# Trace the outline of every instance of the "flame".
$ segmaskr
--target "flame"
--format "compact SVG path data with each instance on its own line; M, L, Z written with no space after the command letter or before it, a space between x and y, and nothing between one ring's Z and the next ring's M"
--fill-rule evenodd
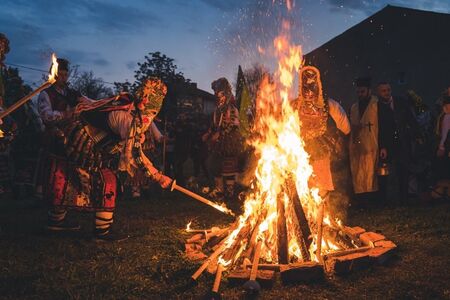
M291 45L289 31L291 27L288 21L282 21L282 33L273 40L273 47L278 63L278 68L273 78L264 78L259 89L256 102L256 116L254 128L255 136L249 142L254 148L259 157L258 165L255 174L255 180L252 184L252 192L247 195L244 205L244 212L238 219L238 227L227 237L226 244L227 249L234 247L242 232L249 226L254 230L258 230L257 239L262 241L261 258L268 262L278 262L277 223L279 218L284 218L286 222L288 243L289 261L302 261L306 259L302 253L301 242L296 233L300 227L299 221L296 215L293 200L299 201L305 213L313 238L308 251L312 260L319 261L317 252L317 233L318 223L317 216L324 200L319 193L319 189L312 185L313 169L309 161L309 155L305 149L305 143L301 137L301 121L297 112L292 104L294 83L297 72L304 63L301 45ZM341 248L336 244L327 237L323 237L321 242L322 254ZM322 227L342 226L340 222L325 213ZM283 205L284 216L279 216L278 205ZM292 8L292 1L287 1L288 8ZM293 197L296 192L299 198ZM263 131L265 134L256 134Z
M191 227L192 221L190 221L187 225L185 230L186 232L190 232L191 231Z
M52 53L52 65L50 74L48 76L48 82L53 83L56 81L56 77L58 72L58 67L57 58L55 54L56 53Z

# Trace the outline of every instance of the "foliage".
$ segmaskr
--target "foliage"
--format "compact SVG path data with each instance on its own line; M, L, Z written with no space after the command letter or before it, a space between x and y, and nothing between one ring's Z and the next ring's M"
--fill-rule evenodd
M147 77L157 77L159 78L170 87L171 86L177 84L189 83L191 81L185 78L183 73L178 71L173 58L171 58L160 52L151 52L144 57L144 61L137 64L138 68L135 72L134 76L135 80L133 83L125 82L126 83L115 82L116 90L119 91L126 91L135 92L137 88L141 86Z
M84 95L92 99L99 99L108 97L113 95L113 90L105 85L102 81L102 78L95 77L93 71L85 71L72 77L71 82L71 87L79 91Z

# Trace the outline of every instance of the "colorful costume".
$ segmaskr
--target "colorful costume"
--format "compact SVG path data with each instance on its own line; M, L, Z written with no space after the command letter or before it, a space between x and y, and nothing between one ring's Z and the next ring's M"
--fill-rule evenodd
M140 101L136 101L130 94L122 94L113 98L95 101L80 97L62 97L51 90L40 97L41 115L53 120L64 121L65 111L70 104L75 103L74 116L69 122L61 122L52 127L56 143L50 156L50 162L48 190L46 194L54 207L49 213L49 229L58 228L59 224L64 221L66 207L80 210L96 212L96 235L101 238L108 235L113 221L113 214L117 197L117 180L118 170L133 176L139 169L166 188L170 180L158 172L144 154L141 147L142 137L161 107L163 99L166 93L166 86L159 80L150 78L140 92ZM46 109L45 103L50 104L50 109Z
M305 143L305 149L310 156L310 161L312 165L314 175L312 184L317 187L323 192L334 190L330 166L330 162L331 150L335 147L334 141L327 133L327 129L330 115L336 124L337 128L345 134L350 133L350 125L345 112L341 106L335 101L331 99L324 99L322 93L322 87L319 70L311 66L305 66L300 69L299 84L299 96L297 102L297 106L299 117L301 121L301 133Z
M233 196L236 177L238 170L238 157L243 146L242 137L239 130L239 114L238 110L235 106L230 84L225 78L220 78L212 83L212 88L218 98L218 105L213 114L212 124L204 138L207 143L212 154L212 172L215 178L215 187L212 196L220 196L224 191L224 180L226 187L226 193L228 197Z

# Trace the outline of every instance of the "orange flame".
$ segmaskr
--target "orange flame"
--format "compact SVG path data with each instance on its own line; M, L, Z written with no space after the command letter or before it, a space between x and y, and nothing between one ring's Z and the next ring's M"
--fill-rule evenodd
M256 102L256 118L254 128L255 133L264 132L264 134L256 134L250 142L254 147L259 159L252 191L246 198L244 205L244 213L239 217L237 228L227 237L226 244L227 248L233 246L241 230L250 225L253 230L258 230L258 240L262 240L261 258L269 262L278 262L277 251L277 221L280 217L286 220L289 257L289 261L300 261L305 259L301 253L301 243L295 233L299 228L300 224L295 212L292 194L292 189L296 193L307 218L313 236L313 240L308 250L312 259L319 261L316 251L317 247L317 216L323 200L319 195L319 189L311 185L311 178L313 171L309 161L309 155L304 149L305 144L301 137L301 122L297 112L292 105L292 91L297 70L303 65L302 50L300 46L291 44L289 35L290 25L286 20L282 24L282 33L274 39L273 44L278 63L278 68L273 79L264 78L259 89ZM338 249L340 246L323 237L321 244L323 253ZM331 216L325 215L324 226L333 226L339 222L331 222ZM281 203L284 207L284 216L278 216L277 206ZM287 1L288 8L292 8L292 3ZM289 189L288 185L296 185Z
M53 83L56 81L56 77L58 72L58 67L57 58L55 54L56 53L52 53L52 65L50 74L48 76L48 82Z

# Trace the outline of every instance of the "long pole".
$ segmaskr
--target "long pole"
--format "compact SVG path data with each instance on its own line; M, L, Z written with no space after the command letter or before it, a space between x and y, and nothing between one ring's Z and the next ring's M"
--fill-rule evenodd
M0 113L0 119L2 119L19 108L19 107L23 105L36 95L45 89L51 86L52 82L47 81L38 88L29 94L13 104L4 111Z
M215 208L216 209L224 213L228 214L232 216L236 215L229 209L225 207L211 201L203 197L176 184L176 180L173 180L171 188L171 191L176 190L177 190L195 199L196 200Z

